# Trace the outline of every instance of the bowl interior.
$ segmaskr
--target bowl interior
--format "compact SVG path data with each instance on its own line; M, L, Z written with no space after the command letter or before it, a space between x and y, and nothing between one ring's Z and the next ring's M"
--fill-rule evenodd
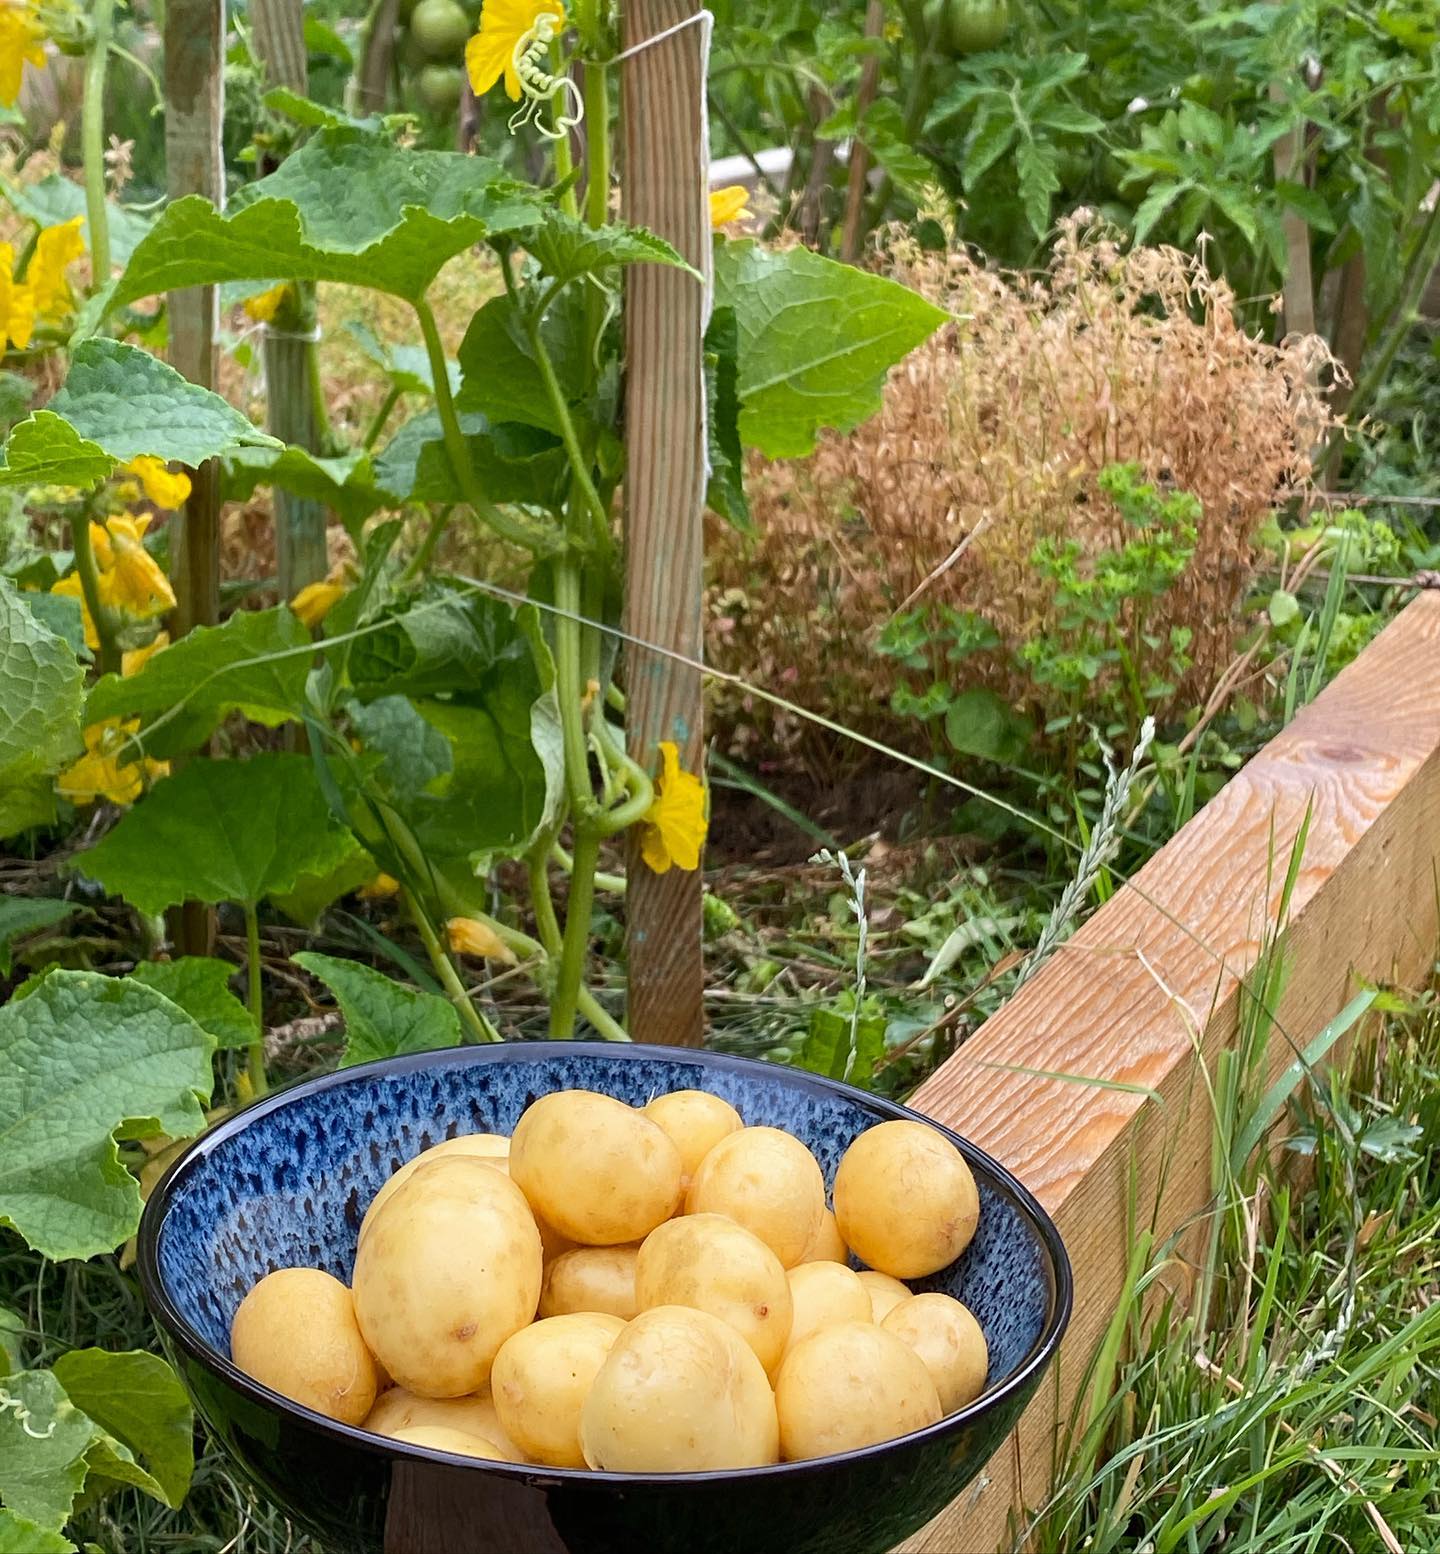
M715 1055L647 1048L644 1054L595 1045L515 1044L422 1055L343 1072L287 1091L214 1131L183 1161L153 1207L162 1214L155 1246L155 1275L172 1316L217 1357L229 1359L229 1326L241 1298L262 1276L282 1266L316 1266L349 1282L364 1209L391 1173L426 1147L466 1132L511 1132L530 1101L552 1091L583 1086L635 1105L679 1087L708 1090L730 1101L748 1124L783 1127L815 1153L830 1188L846 1145L867 1126L905 1113L885 1102L790 1070ZM913 1287L948 1292L971 1308L985 1332L990 1354L989 1389L1023 1366L1046 1331L1056 1300L1056 1272L1037 1223L1012 1187L967 1146L981 1196L978 1235L957 1263Z

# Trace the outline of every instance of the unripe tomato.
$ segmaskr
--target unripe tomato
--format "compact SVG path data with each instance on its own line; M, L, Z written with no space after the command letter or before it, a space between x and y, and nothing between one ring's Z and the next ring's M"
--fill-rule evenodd
M462 54L471 30L469 19L457 0L419 0L411 17L410 30L427 57L433 60L455 60Z
M438 115L451 113L458 107L462 91L463 71L457 66L432 63L427 65L420 71L417 86L419 100L427 110Z
M1004 40L1010 21L1009 0L927 0L924 15L927 36L934 37L938 48L953 58L997 48Z

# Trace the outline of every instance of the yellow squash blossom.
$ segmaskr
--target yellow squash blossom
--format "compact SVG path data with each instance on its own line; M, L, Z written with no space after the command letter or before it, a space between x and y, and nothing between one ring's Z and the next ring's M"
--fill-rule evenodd
M40 69L45 63L44 40L45 32L35 5L26 0L0 0L0 104L10 108L17 102L21 89L24 64Z
M718 229L748 214L749 191L742 185L734 185L711 191L708 196L711 228Z
M655 785L655 798L642 822L642 857L653 872L663 875L673 865L688 871L697 870L708 827L705 811L705 790L700 778L680 767L677 745L667 741L661 743L662 772Z
M172 473L161 458L141 454L132 460L123 468L138 478L147 499L162 509L173 510L182 507L191 494L191 481L184 472Z
M305 585L290 602L290 607L306 627L312 630L319 626L331 610L347 591L342 584L329 581L322 581Z
M290 283L282 282L261 293L247 298L242 304L243 311L256 322L271 323L287 299L290 291Z
M61 224L42 229L38 235L26 279L34 300L36 313L43 318L56 322L65 317L72 305L73 295L65 272L69 265L81 257L85 251L81 217L77 216Z
M503 77L507 96L513 101L520 101L522 84L515 60L522 47L532 36L537 18L547 15L554 18L554 32L558 34L565 24L565 11L556 0L484 0L479 31L471 37L466 47L465 60L472 89L478 97L487 92Z
M516 955L487 923L471 918L450 918L446 925L447 940L451 950L459 954L498 960L510 964L515 964Z
M121 671L123 677L129 677L139 672L150 658L171 644L168 632L160 631L151 642L144 646L122 652Z
M399 893L400 887L398 880L381 871L357 890L358 897L363 900L379 900L392 898Z
M103 526L91 523L91 539L100 576L101 602L126 613L144 619L176 607L176 600L167 575L143 545L142 536L149 523L149 515L122 515L111 516Z
M14 250L10 243L0 243L0 336L0 350L6 342L20 349L25 349L30 343L35 320L35 307L33 295L28 285L16 281L13 276Z
M90 804L101 798L120 804L132 804L143 792L147 782L169 774L169 764L137 756L135 747L129 744L129 737L139 730L139 718L123 722L117 718L109 718L84 729L85 754L56 777L57 792L76 805Z

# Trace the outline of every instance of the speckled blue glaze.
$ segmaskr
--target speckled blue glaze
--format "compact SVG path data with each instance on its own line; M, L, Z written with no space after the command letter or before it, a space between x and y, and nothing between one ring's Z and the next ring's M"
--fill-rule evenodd
M1017 1417L1054 1349L1070 1310L1069 1269L1053 1227L1026 1192L990 1159L953 1135L974 1169L981 1200L980 1231L957 1263L912 1287L950 1292L972 1309L985 1332L991 1361L986 1393L969 1408L905 1440L835 1458L733 1475L634 1476L568 1473L480 1464L376 1438L321 1418L257 1386L229 1364L228 1332L235 1309L250 1286L278 1266L318 1266L349 1280L362 1213L391 1172L424 1149L465 1132L510 1132L531 1101L553 1091L583 1086L636 1105L679 1087L708 1090L732 1102L748 1124L784 1128L811 1147L830 1187L844 1150L860 1131L906 1110L815 1076L723 1055L675 1049L517 1043L393 1059L298 1084L230 1119L186 1152L148 1202L139 1258L146 1294L205 1418L259 1485L343 1554L465 1554L502 1548L520 1554L617 1554L643 1548L650 1554L804 1553L865 1554L891 1547L954 1498ZM516 1532L500 1540L483 1527L498 1513Z

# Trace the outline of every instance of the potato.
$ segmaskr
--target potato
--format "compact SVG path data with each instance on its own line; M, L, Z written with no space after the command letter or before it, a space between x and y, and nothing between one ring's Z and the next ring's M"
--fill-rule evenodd
M412 1425L392 1432L390 1438L398 1441L456 1454L502 1461L514 1461L518 1459L507 1454L497 1442L480 1435L443 1425Z
M948 1414L973 1401L983 1391L988 1371L988 1348L980 1325L969 1309L959 1301L939 1292L919 1294L897 1304L886 1316L881 1326L909 1345L918 1354L934 1381L943 1411Z
M681 1156L683 1177L689 1180L709 1150L725 1136L744 1127L742 1120L735 1108L718 1096L699 1090L680 1090L654 1097L643 1109L643 1113L665 1131L675 1144Z
M791 1328L792 1302L785 1269L765 1243L734 1221L715 1214L698 1214L672 1220L654 1230L641 1245L636 1266L636 1301L641 1311L661 1306L680 1306L706 1311L730 1325L745 1339L769 1374L778 1364Z
M591 1312L608 1313L628 1322L638 1314L635 1283L638 1246L584 1247L564 1252L545 1266L538 1316L545 1318L565 1314Z
M460 1397L480 1390L488 1380L493 1357L506 1339L534 1318L542 1276L541 1239L522 1192L506 1177L472 1156L452 1155L420 1166L380 1210L358 1251L354 1272L355 1309L362 1334L399 1385L425 1397Z
M581 1443L587 1465L597 1470L645 1473L728 1470L767 1465L777 1461L778 1437L774 1397L759 1359L734 1330L711 1314L686 1307L664 1306L642 1313L621 1332L595 1379L581 1412Z
M873 1321L879 1324L896 1305L911 1298L913 1293L905 1284L889 1275L875 1270L862 1270L857 1276L870 1296Z
M509 1337L493 1361L491 1384L495 1406L505 1430L529 1459L551 1467L584 1468L585 1461L580 1442L580 1413L593 1381L625 1323L619 1317L593 1312L557 1316L537 1322Z
M362 1221L359 1236L363 1239L368 1225L377 1211L421 1163L429 1163L452 1154L470 1155L498 1162L506 1161L510 1141L502 1135L490 1134L463 1135L442 1142L422 1151L395 1171L381 1187L371 1202Z
M937 1389L920 1357L903 1340L870 1322L824 1327L796 1345L783 1360L775 1386L782 1458L791 1461L831 1455L892 1439L938 1421L942 1416Z
M716 1213L731 1218L767 1244L786 1268L797 1265L819 1230L825 1207L824 1182L817 1162L808 1149L791 1135L770 1127L743 1128L726 1136L706 1155L691 1181L686 1203L687 1213Z
M793 1316L786 1354L814 1331L846 1322L868 1322L873 1320L870 1293L853 1270L833 1262L816 1262L799 1265L788 1273Z
M639 1240L673 1214L681 1198L681 1156L668 1135L647 1117L613 1098L584 1090L570 1090L542 1096L524 1113L513 1135L510 1158L511 1177L535 1209L561 1234L582 1245L616 1245Z
M378 1387L375 1363L358 1323L350 1289L330 1274L315 1268L286 1268L267 1274L245 1295L236 1312L231 1327L231 1353L236 1366L261 1384L319 1413L348 1424L359 1424L370 1411Z
M414 1426L438 1426L482 1437L499 1447L506 1460L522 1461L522 1454L505 1431L489 1389L462 1398L422 1398L401 1387L394 1387L379 1396L364 1423L364 1428L377 1434L393 1436L399 1431Z
M839 1232L834 1213L827 1208L823 1214L821 1225L810 1245L800 1260L801 1264L828 1261L848 1265L849 1250Z
M936 1130L916 1121L891 1121L870 1128L856 1138L844 1154L835 1180L834 1203L840 1235L865 1264L899 1278L916 1278L938 1271L956 1260L974 1236L979 1214L978 1194L971 1171L957 1149Z

